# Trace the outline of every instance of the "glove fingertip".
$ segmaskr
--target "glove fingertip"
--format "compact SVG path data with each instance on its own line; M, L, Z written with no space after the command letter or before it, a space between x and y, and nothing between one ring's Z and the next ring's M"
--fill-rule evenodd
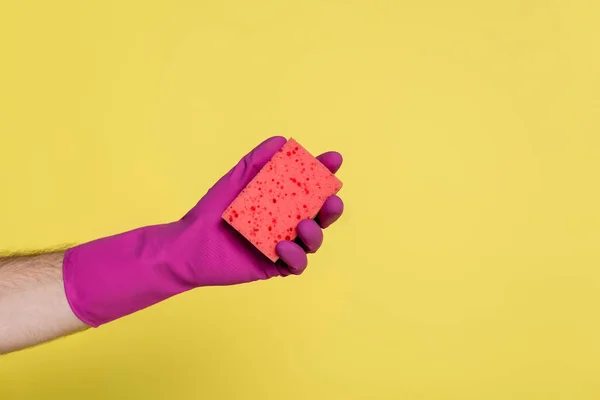
M299 274L306 268L308 263L308 259L306 254L304 250L297 244L291 241L280 241L276 246L276 251L280 258L287 266L291 273L295 274Z
M334 195L328 198L321 209L318 214L317 219L322 228L326 228L335 222L343 214L344 208L344 204L342 200L339 196Z

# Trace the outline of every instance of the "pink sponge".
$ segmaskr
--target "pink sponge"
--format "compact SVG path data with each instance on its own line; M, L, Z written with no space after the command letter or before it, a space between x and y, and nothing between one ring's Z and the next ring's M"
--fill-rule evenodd
M342 182L321 163L291 137L284 145L260 171L223 213L222 217L274 263L279 258L275 249L277 243L282 240L293 240L297 237L296 226L302 219L314 219L328 197L338 192L342 186Z

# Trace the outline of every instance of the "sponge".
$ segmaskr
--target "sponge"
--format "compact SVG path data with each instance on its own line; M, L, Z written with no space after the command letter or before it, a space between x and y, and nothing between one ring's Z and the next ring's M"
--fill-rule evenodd
M328 197L337 193L342 188L342 182L294 139L290 138L274 156L265 165L222 214L222 218L241 234L274 263L279 258L275 249L278 242L282 240L293 240L297 237L296 227L302 219L314 219Z

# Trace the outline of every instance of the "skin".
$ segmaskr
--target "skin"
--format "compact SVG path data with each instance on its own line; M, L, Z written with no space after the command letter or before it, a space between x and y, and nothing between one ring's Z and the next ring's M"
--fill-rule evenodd
M0 354L6 353L38 344L88 328L85 324L74 315L67 301L63 287L62 274L63 251L44 254L15 256L0 258Z

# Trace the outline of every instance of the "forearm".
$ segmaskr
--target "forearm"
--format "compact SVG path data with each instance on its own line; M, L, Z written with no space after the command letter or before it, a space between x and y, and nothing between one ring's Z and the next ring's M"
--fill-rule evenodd
M87 328L73 313L67 301L64 288L62 274L62 266L64 251L44 254L22 256L0 257L0 354L11 352L41 343Z

